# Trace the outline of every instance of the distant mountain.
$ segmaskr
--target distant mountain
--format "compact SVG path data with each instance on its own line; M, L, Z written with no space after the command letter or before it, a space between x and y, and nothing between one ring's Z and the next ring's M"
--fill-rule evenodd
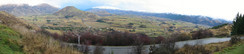
M20 25L24 25L27 26L17 18L14 18L16 17L12 15L7 13L8 12L2 11L0 11L0 24L3 24L9 26L18 25L16 24Z
M115 14L112 14L106 11L98 9L94 9L90 10L89 9L86 11L91 12L97 15L102 16L111 16Z
M48 4L43 3L45 4L41 4L39 5L33 6L33 8L38 10L42 13L52 14L53 13L59 10L59 9Z
M128 11L123 10L109 9L103 9L95 8L93 9L89 9L85 11L93 12L97 13L95 12L102 12L100 11L107 12L112 14L121 15L129 15L144 16L151 16L155 17L166 18L174 20L177 20L189 22L196 24L200 24L205 25L214 26L226 23L231 23L225 20L218 19L214 19L210 17L204 16L188 15L175 14L171 13L150 13L144 12Z
M0 11L5 11L16 16L24 16L39 15L50 14L55 12L58 11L58 8L52 6L47 4L42 4L34 6L31 6L27 4L23 4L19 5L15 4L8 4L6 5L1 5L0 7Z
M62 16L66 18L78 17L87 18L97 18L98 16L92 13L80 10L72 6L68 6L54 13L53 15L60 16Z

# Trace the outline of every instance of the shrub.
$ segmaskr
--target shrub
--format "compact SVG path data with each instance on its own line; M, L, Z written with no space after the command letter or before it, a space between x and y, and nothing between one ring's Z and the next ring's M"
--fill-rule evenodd
M101 19L100 19L95 22L99 22L104 23L105 21Z
M174 53L176 50L175 46L175 42L174 39L170 38L167 39L163 42L161 43L159 47L154 50L155 51L150 52L150 54L174 54Z
M211 51L210 51L206 49L205 48L204 46L200 45L191 46L189 45L184 45L184 47L178 50L177 50L175 54L210 54Z
M179 41L190 40L191 38L191 36L190 36L185 33L173 33L171 36L171 38L175 39L175 41Z
M226 23L224 24L212 27L212 29L217 29L226 25L228 25L228 23Z
M145 25L141 25L138 27L143 28L147 28L147 26Z
M155 38L155 43L160 43L164 41L166 39L162 36L159 36Z
M193 32L192 37L192 39L198 39L202 38L211 37L213 36L213 33L209 30L205 30L201 29L198 31Z
M66 16L64 17L66 18L72 18L74 16L68 15Z
M137 34L125 32L111 31L109 32L104 32L100 34L97 33L96 35L93 33L87 32L83 32L78 35L82 36L80 38L81 43L86 42L87 42L93 45L99 44L104 45L120 46L129 45L133 45L135 42L135 40L140 40L140 41L144 43L142 44L151 44L152 40L151 42L152 39L146 35L145 34L137 33ZM78 42L77 38L78 40L77 36L73 35L75 34L70 32L68 33L66 33L62 36L63 37L58 39L62 39L62 40L67 42L78 43L77 40Z
M238 37L234 36L233 38L232 36L230 42L232 45L237 43L240 42L241 39Z

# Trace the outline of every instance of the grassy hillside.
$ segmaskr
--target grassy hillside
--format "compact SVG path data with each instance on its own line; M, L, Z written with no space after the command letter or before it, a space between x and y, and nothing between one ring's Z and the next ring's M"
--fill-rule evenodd
M68 6L54 13L53 15L59 16L67 18L79 17L82 18L97 18L98 16L92 13L87 12L83 11L80 10L72 6Z
M150 13L144 12L128 11L124 10L108 9L101 9L95 8L93 9L88 9L87 11L94 13L101 12L107 12L112 14L121 15L129 15L144 16L152 16L162 18L166 18L174 20L178 20L182 21L189 22L196 24L200 24L205 25L214 26L226 23L231 23L225 20L218 19L214 19L210 17L205 16L191 15L185 15L170 13ZM101 15L100 13L99 15Z
M244 41L242 39L240 43L239 41L239 43L232 46L226 47L223 49L217 52L214 52L214 54L243 54L244 53L243 49L244 51Z
M60 10L52 15L37 16L33 16L19 17L22 19L26 20L26 22L36 25L42 28L49 29L49 31L53 32L61 32L69 30L73 30L68 28L78 28L76 27L85 28L92 28L100 30L103 28L109 28L115 30L124 32L137 33L144 33L152 37L161 36L163 35L164 36L170 35L171 33L178 32L188 32L196 30L200 28L205 28L204 26L200 25L193 24L188 22L171 20L169 19L153 17L145 16L127 16L111 15L108 13L103 13L107 16L98 16L92 13L84 11L82 11L72 6L68 6Z
M23 54L24 53L21 46L19 42L21 41L21 35L17 32L13 30L8 27L1 24L0 25L0 47L1 45L0 50L0 54Z
M229 43L231 42L230 41L215 43L213 43L205 45L196 45L194 46L186 45L182 48L181 48L175 52L177 53L175 54L243 54L244 52L243 53L244 47L244 42L242 39L241 42L238 43L233 45Z
M231 32L231 29L232 25L231 24L227 24L227 25L222 26L218 28L212 29L209 30L212 31L214 36L230 36Z
M55 28L59 28L61 29L52 29L54 30L58 30L62 29L60 27L89 27L98 29L103 28L111 28L118 31L121 31L135 33L145 33L150 36L168 35L169 34L175 32L188 32L199 29L199 28L203 28L205 27L194 24L186 22L180 21L176 21L163 19L150 17L145 18L139 17L118 16L111 16L101 17L96 19L90 18L84 18L80 17L70 18L61 17L53 15L48 15L44 16L35 16L23 17L19 17L25 20L29 23L31 23L40 27L44 27L47 29Z
M80 52L76 50L78 49L72 49L72 47L67 47L61 46L59 41L55 40L48 35L41 33L43 32L38 31L38 27L31 26L30 24L25 23L21 20L16 18L12 15L9 14L5 12L0 12L0 43L1 45L0 50L0 54L10 54L8 53L17 54L25 53L28 54L83 54ZM2 47L3 46L5 47Z

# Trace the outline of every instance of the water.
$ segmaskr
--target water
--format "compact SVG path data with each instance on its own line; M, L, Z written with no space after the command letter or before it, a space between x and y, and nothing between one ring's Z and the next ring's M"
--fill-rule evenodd
M217 38L214 37L210 38L198 39L194 40L180 41L175 43L175 45L177 48L181 48L182 47L186 44L191 45L203 45L211 43L216 43L220 42L229 41L230 39L230 37L222 38ZM133 52L133 46L101 46L104 48L103 53L104 54L112 54L112 52L115 54L132 54ZM151 45L145 45L144 48L146 50L143 50L143 53L148 54L149 53L149 49ZM95 48L95 46L91 45L90 47L89 45L90 54L93 54L93 52ZM78 45L76 44L69 44L72 45ZM241 39L244 39L244 37L241 37ZM157 46L159 46L159 44L154 45Z
M184 41L180 41L175 43L176 47L180 48L184 46L185 44L192 45L203 45L211 43L216 43L221 42L228 41L231 39L229 38L204 38L204 39L190 40Z

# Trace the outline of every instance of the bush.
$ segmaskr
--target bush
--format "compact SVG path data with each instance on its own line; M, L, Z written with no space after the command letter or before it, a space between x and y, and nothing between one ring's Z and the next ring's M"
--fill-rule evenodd
M147 26L145 25L141 25L138 27L143 28L147 28Z
M104 23L105 21L101 19L100 19L95 22L99 22Z
M173 38L169 38L167 39L163 42L162 42L158 48L154 48L156 49L149 53L150 54L174 54L174 53L176 50L175 46L175 42Z
M184 45L184 47L178 50L177 50L175 54L210 54L211 51L210 51L206 49L205 48L204 46L200 45L191 46L189 45Z
M66 15L65 18L72 18L74 16Z
M212 29L217 29L226 25L228 25L228 23L226 23L224 24L212 27Z
M157 43L157 44L162 42L166 39L164 37L160 36L159 36L155 38L155 43Z
M238 37L234 36L233 38L232 36L230 42L232 45L237 43L240 42L241 39Z
M175 33L170 36L174 39L176 40L174 41L179 41L190 40L191 38L191 36L185 33Z
M137 34L125 32L111 31L109 32L104 32L102 33L101 31L101 34L96 34L96 35L93 33L87 32L83 32L78 35L82 36L80 38L81 43L88 42L89 44L96 45L96 44L107 45L118 46L133 45L135 42L135 40L139 40L143 42L143 44L151 44L152 40L151 42L152 39L146 35L145 34L141 34L137 33ZM63 38L58 38L66 42L79 43L77 42L78 37L73 34L75 33L69 32L67 33L66 33L61 37Z
M208 37L212 37L213 35L213 33L209 30L205 30L201 29L198 31L193 32L192 37L192 39L199 39Z

